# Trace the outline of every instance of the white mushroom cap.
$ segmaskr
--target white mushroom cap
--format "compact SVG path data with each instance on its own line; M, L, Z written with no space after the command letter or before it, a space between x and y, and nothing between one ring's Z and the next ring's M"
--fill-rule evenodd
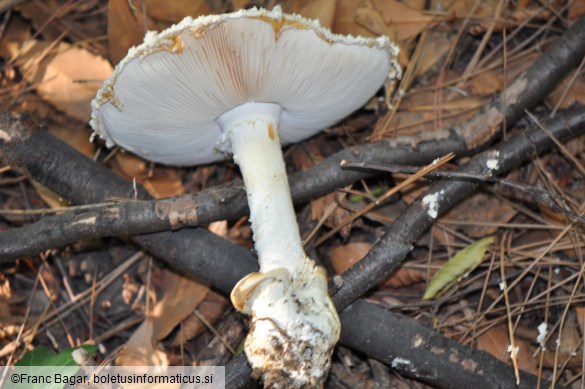
M230 146L224 143L222 129L216 120L223 114L245 103L258 102L279 104L282 108L279 131L282 144L300 141L335 123L360 107L373 95L387 77L396 78L400 76L400 68L397 63L398 48L385 37L373 39L336 35L319 26L318 22L283 13L276 7L271 11L256 8L228 14L205 16L194 20L188 17L178 24L160 33L149 32L142 45L132 48L94 99L91 126L110 146L117 144L151 161L177 165L203 164L223 159Z

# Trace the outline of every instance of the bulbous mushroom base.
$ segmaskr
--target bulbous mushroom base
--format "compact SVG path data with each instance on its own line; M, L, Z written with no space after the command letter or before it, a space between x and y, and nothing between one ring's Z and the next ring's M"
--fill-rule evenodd
M245 343L245 351L256 377L262 376L266 388L309 388L322 387L329 371L331 355L340 335L340 322L336 311L327 293L327 286L324 268L316 267L312 260L305 258L305 269L294 277L284 268L275 269L265 273L252 273L240 281L233 290L231 296L234 306L242 312L252 316L250 331Z

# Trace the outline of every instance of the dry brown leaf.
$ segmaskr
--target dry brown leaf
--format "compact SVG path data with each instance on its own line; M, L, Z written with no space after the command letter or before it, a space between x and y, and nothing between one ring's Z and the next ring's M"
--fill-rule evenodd
M304 143L303 147L294 148L290 155L294 165L299 170L304 170L309 168L320 162L324 159L322 142L317 139ZM320 221L326 211L335 201L336 196L340 196L336 193L331 193L327 195L311 201L310 206L311 211L310 220L315 221ZM335 228L350 216L350 212L342 207L336 207L326 220L324 225L330 228ZM348 236L352 227L352 222L342 228L339 233L344 239Z
M484 31L491 25L500 0L483 0L478 2L478 0L456 0L448 3L447 14L458 19L464 19L472 16L472 23L476 25L470 30L474 33L478 34ZM501 24L496 27L497 31L502 28L504 24Z
M12 297L12 289L10 286L9 280L7 278L0 282L0 316L1 322L6 323L5 320L13 315L10 311L9 304Z
M585 307L581 307L575 306L577 307L574 307L576 314L578 325L582 335L585 331Z
M573 71L560 83L554 91L547 96L546 100L552 106L556 107L559 102L560 101L559 108L561 109L565 109L575 104L585 105L585 77L583 76L576 78L572 85L570 85L570 80L574 77L575 71ZM571 88L567 91L565 90L569 87ZM564 99L560 102L561 97Z
M366 0L361 3L355 11L355 21L368 29L376 35L384 34L398 42L404 42L416 36L430 25L435 19L431 16L425 15L419 10L410 7L398 1L392 0Z
M52 208L61 208L69 206L69 202L45 186L34 180L30 180L31 183L39 195L48 206Z
M108 61L84 49L62 42L52 49L52 43L46 41L30 40L19 49L11 45L12 57L18 55L18 60L24 77L27 82L31 83L41 97L69 115L84 122L89 121L91 112L90 102L95 96L97 91L105 79L109 77L112 72L112 67Z
M47 41L51 41L56 39L60 36L61 32L55 23L47 23L51 18L55 18L57 9L59 8L59 4L57 0L35 0L33 1L26 1L16 5L15 8L22 16L31 21L35 29L36 30L41 32L41 36Z
M373 244L362 242L356 242L341 246L338 246L330 250L329 254L332 266L334 270L337 274L341 274L354 264L366 256ZM402 268L397 271L389 278L380 285L384 287L395 288L401 288L408 287L427 280L427 270L417 269Z
M583 1L573 1L569 3L568 4L568 18L570 25L571 25L581 16L585 14L585 2Z
M168 168L157 169L152 177L150 177L143 182L143 185L150 195L157 199L182 195L185 191L183 184L175 169Z
M115 164L111 168L115 173L128 180L132 180L136 179L136 182L144 186L144 187L150 195L157 199L182 195L185 191L184 186L180 177L175 169L162 167L154 169L149 175L149 167L150 163L139 157L129 153L117 153L114 159Z
M208 0L175 0L171 1L165 0L146 0L146 7L148 16L163 22L174 23L178 22L188 15L194 18L203 15L210 14L211 10L209 6Z
M31 38L30 23L26 21L22 18L17 15L13 14L10 19L10 23L8 24L6 29L0 40L0 55L3 57L11 57L11 52L8 47L15 44L15 43L28 41Z
M336 8L337 0L288 0L283 3L283 8L286 12L298 14L310 19L318 19L321 25L328 28L331 28L333 24Z
M580 334L580 330L581 329L577 328L579 324L579 320L574 311L568 311L562 331L561 340L558 350L560 353L568 356L576 352L581 347L582 341Z
M355 12L359 5L364 0L337 0L336 8L334 18L332 29L333 32L343 34L348 34L371 37L375 35L371 31L357 23L355 20Z
M250 1L251 0L230 0L233 9L237 11L238 10L245 8L249 5Z
M441 60L451 49L451 43L454 36L450 32L440 31L430 31L427 35L417 64L416 75L417 76L424 74L428 71L436 66Z
M503 201L492 195L488 195L483 193L477 193L465 199L447 213L441 217L443 221L461 221L469 223L478 222L499 224L508 222L518 213L508 202ZM457 227L471 237L480 238L495 233L498 228L497 225L461 225Z
M341 274L351 266L363 258L369 251L372 246L372 243L362 242L357 242L353 243L350 243L332 248L329 252L329 255L333 269L336 273Z
M205 299L197 308L198 312L206 319L208 323L212 324L220 317L221 317L227 306L230 306L229 301L222 296L210 290ZM172 343L172 345L178 345L186 342L194 338L204 331L206 327L202 321L197 318L194 314L190 314L182 323L181 329Z
M47 128L51 134L70 146L81 153L90 158L92 158L94 153L94 145L89 140L89 131L86 130L77 126L71 126L55 123L50 123Z
M335 193L331 193L327 195L316 199L310 202L311 212L310 219L313 221L320 221L330 206L332 206L339 194ZM324 225L329 228L335 228L346 221L351 216L351 212L343 207L336 206L325 221ZM339 233L344 239L348 237L351 231L352 225L355 221L344 226L343 226Z
M424 282L432 276L432 273L427 273L427 271L422 269L400 268L395 272L382 284L386 287L395 288L402 288L409 287L418 283ZM434 262L434 266L438 264Z
M115 173L126 179L130 180L137 179L141 179L148 173L149 163L143 159L130 153L120 152L115 155L114 162L112 169Z
M153 318L147 318L137 329L131 336L120 353L116 360L116 364L120 366L168 366L166 353L155 347L154 338L154 322Z
M2 95L0 93L0 104L3 110L7 112L27 112L39 122L50 119L55 113L55 108L32 91L27 92L20 95L21 89L16 87L12 92Z
M219 236L222 237L226 237L228 233L228 224L226 220L212 222L207 229L214 234Z
M371 31L375 35L387 35L393 40L397 39L396 31L393 31L386 23L380 11L374 7L372 0L366 0L360 4L360 6L356 9L354 18L356 22Z
M172 329L195 309L203 300L209 291L209 287L201 284L192 280L167 271L165 274L164 293L163 297L160 301L154 308L151 315L154 321L153 339L157 341L162 339L168 335Z
M128 0L109 0L108 5L108 37L109 57L113 64L117 64L127 55L128 49L141 43L145 34L147 29L152 29L152 23L146 20L145 16L141 11L140 7L134 12L130 7ZM174 2L167 2L172 4Z
M469 87L471 91L474 95L489 95L493 94L502 90L503 86L503 77L501 72L497 72L493 70L488 70L479 73L471 79L469 83Z
M491 354L500 360L509 364L511 363L510 354L507 350L509 343L509 337L507 328L504 326L498 326L487 331L478 338L478 349L483 350ZM518 360L520 369L528 372L532 374L538 374L538 359L532 356L534 348L530 343L516 337L515 340L515 344L519 347Z
M198 305L197 309L202 316L211 324L215 322L223 313L226 306L230 304L224 297L210 290L209 290L204 300ZM175 345L179 345L195 337L205 330L205 324L193 314L191 314L182 321L182 325L178 334L171 344ZM227 221L218 221L210 224L208 228L210 232L222 237L226 237L228 233L228 225Z
M157 347L158 342L167 336L175 326L191 313L203 300L208 293L209 287L171 272L164 271L163 297L152 309L143 322L129 339L116 361L117 365L140 366L167 366L167 355Z

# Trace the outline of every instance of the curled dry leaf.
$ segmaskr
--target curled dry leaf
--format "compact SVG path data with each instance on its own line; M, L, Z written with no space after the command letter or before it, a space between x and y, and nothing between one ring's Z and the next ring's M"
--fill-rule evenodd
M574 308L575 312L578 323L579 328L580 328L582 333L584 333L585 331L585 307L581 307L577 306Z
M62 42L54 46L51 42L35 40L30 40L18 48L14 45L10 46L12 57L16 58L24 78L28 83L32 84L36 91L41 97L69 115L84 122L89 121L91 114L91 101L104 80L108 78L112 72L112 67L108 61L84 49Z

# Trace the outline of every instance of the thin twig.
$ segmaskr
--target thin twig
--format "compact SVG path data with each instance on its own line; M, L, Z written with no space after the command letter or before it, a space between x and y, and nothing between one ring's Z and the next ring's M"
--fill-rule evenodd
M546 190L533 186L494 176L490 174L481 174L458 171L433 170L423 176L450 179L455 179L495 183L505 185L516 189L531 196L536 200L575 221L585 225L585 217L578 215L571 211L559 206L555 200L561 199L561 196ZM392 165L383 165L374 163L342 161L340 166L343 168L367 171L372 171L396 173L418 173L421 168L416 166ZM554 140L554 136L548 132L549 136Z

